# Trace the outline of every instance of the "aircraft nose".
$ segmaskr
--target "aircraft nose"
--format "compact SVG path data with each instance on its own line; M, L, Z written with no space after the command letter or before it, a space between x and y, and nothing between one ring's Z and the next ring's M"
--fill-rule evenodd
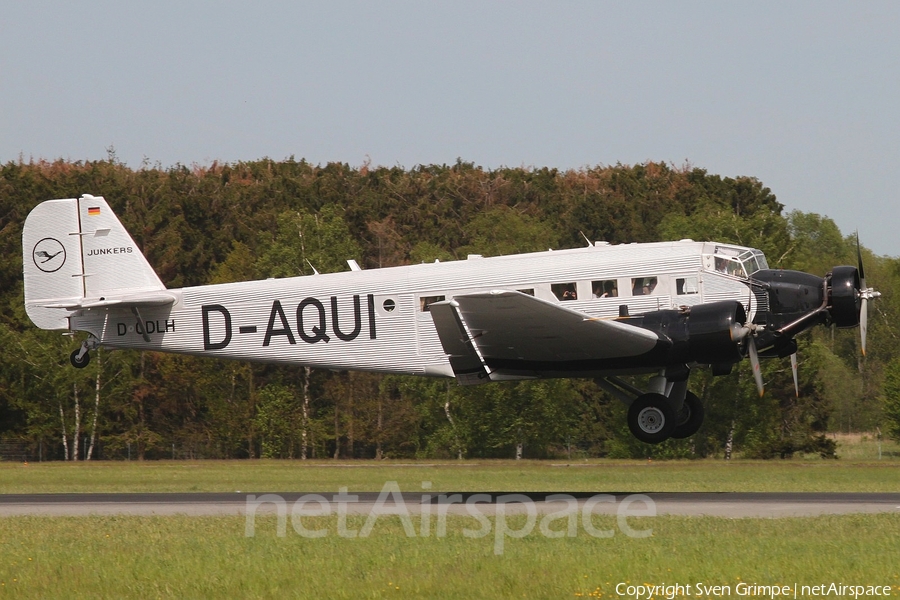
M767 293L769 304L769 311L772 315L790 316L795 319L797 315L805 314L818 309L823 306L825 290L824 278L798 271L780 270L767 270L755 273L753 279L767 283Z

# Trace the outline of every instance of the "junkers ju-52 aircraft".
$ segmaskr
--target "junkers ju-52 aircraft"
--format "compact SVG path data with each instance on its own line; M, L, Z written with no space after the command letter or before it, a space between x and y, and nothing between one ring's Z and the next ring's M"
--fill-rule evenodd
M614 245L598 242L583 248L484 258L476 255L457 261L363 270L351 259L349 272L172 289L165 287L103 197L48 200L31 210L23 231L25 300L28 317L41 329L87 332L87 338L70 358L78 369L88 365L89 351L98 347L127 348L344 370L451 377L464 385L537 378L588 377L629 405L628 424L635 437L649 444L693 435L703 422L703 403L687 389L690 369L709 364L715 374L726 374L745 357L750 359L760 394L763 388L758 357L796 357L795 336L819 323L861 328L864 350L868 300L880 295L866 286L861 267L839 266L823 277L795 271L770 269L760 250L713 242L683 241ZM631 375L651 375L643 390L620 378Z

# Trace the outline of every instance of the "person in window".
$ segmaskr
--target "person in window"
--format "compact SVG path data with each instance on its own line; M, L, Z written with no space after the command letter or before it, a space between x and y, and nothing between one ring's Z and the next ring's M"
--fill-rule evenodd
M727 269L727 260L723 258L717 257L715 259L715 270L722 273L726 273Z
M563 292L562 300L576 300L577 298L576 292L573 290L567 290Z

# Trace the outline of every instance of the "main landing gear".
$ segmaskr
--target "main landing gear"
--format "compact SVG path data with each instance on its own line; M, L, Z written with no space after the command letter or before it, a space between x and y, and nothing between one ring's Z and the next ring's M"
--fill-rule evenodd
M684 372L670 375L661 374L651 378L649 391L641 390L615 377L608 377L596 380L601 387L617 397L629 406L627 420L629 428L635 437L645 443L656 444L671 438L681 439L689 437L698 431L704 419L704 411L702 403L696 395L687 390L687 376Z
M95 336L90 336L89 338L82 342L81 346L70 354L70 363L76 368L81 369L86 367L90 361L90 356L89 351L99 347L99 341Z

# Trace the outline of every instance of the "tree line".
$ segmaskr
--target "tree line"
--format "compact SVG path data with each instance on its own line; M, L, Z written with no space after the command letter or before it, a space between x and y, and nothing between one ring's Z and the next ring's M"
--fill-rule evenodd
M859 353L858 331L818 328L800 338L800 397L795 397L788 361L763 361L766 396L758 400L748 364L724 378L696 369L690 385L707 407L707 421L696 436L651 447L635 441L627 430L624 407L589 380L551 380L459 387L455 381L326 371L143 352L99 350L86 370L71 369L67 357L80 339L36 329L24 314L21 233L26 213L42 200L103 194L168 287L186 286L346 270L350 257L367 268L581 246L585 239L624 243L692 238L733 243L763 249L771 265L823 275L835 265L856 263L856 242L825 216L785 210L770 190L754 177L723 178L692 166L677 167L659 163L605 166L563 171L546 168L484 168L459 160L453 165L422 165L411 168L311 164L294 158L196 166L128 168L112 155L104 161L17 161L0 165L0 343L5 350L0 367L0 438L24 444L31 456L46 459L323 457L346 458L419 457L686 457L740 455L767 458L799 451L834 454L826 433L838 431L880 432L900 438L900 352L896 350L900 260L863 251L868 282L884 295L870 305L868 355Z

